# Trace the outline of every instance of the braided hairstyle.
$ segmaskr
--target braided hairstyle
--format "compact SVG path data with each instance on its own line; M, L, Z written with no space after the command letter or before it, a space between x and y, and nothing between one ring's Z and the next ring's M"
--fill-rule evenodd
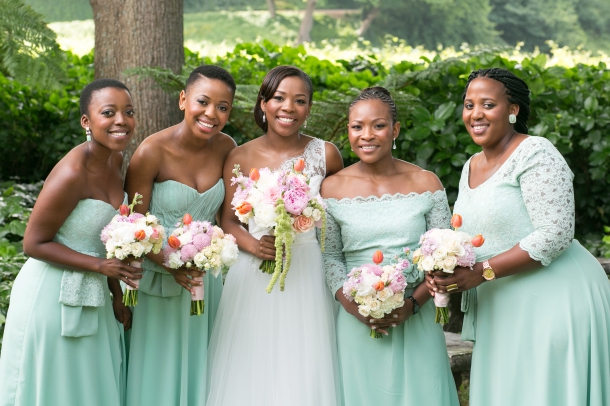
M357 102L364 100L379 100L388 106L392 120L392 125L398 121L397 116L397 108L395 103L391 96L389 91L383 87L379 86L374 86L372 87L366 88L360 92L360 93L351 103L349 107L349 111Z
M299 77L304 83L308 90L309 102L311 105L313 98L313 85L310 77L302 70L293 66L281 65L274 68L267 73L260 88L254 110L254 118L256 123L263 131L267 132L268 127L268 123L263 120L263 112L260 101L268 102L274 95L282 80L288 77Z
M523 80L507 70L499 68L489 68L487 69L481 69L474 71L469 75L462 99L464 100L466 96L466 92L471 81L476 78L483 77L489 78L501 82L505 87L509 103L519 105L519 112L517 116L517 120L514 127L517 132L524 134L528 133L527 123L530 113L530 91L527 85Z

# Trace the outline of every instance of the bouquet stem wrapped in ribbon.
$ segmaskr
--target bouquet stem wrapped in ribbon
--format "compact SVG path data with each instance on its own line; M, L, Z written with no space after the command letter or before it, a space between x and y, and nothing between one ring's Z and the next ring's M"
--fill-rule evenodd
M378 319L398 308L404 306L404 294L407 283L402 271L410 266L408 259L409 249L405 248L401 255L397 255L391 265L379 266L383 259L383 252L378 250L373 255L373 264L366 264L359 267L353 268L343 286L343 292L347 299L358 303L358 311L362 316ZM382 334L372 328L369 335L373 338L383 338Z
M278 280L282 292L285 287L285 281L291 262L291 250L296 234L307 232L315 226L321 227L322 231L321 245L322 252L326 225L325 205L319 194L314 194L309 186L309 178L301 172L306 168L304 159L298 159L295 163L292 170L286 171L280 170L272 171L267 168L256 169L252 168L248 177L243 175L238 164L234 166L232 184L237 184L237 189L232 202L236 215L242 223L247 224L251 218L260 229L267 229L269 233L275 236L276 260L264 260L260 266L261 271L273 275L265 291L270 293Z
M483 236L479 234L473 238L467 234L458 230L462 225L462 217L458 214L454 214L451 220L451 224L454 229L432 229L427 231L420 239L420 246L413 254L413 261L417 266L420 271L427 272L441 271L447 273L453 273L456 266L468 267L472 268L476 261L476 256L474 252L474 247L480 247L484 242ZM436 292L434 298L434 302L436 307L435 322L445 324L449 321L447 306L449 301L449 293L440 293Z
M231 234L225 234L222 229L206 221L193 221L191 215L187 213L183 217L182 221L178 223L168 238L168 243L164 249L164 265L173 269L177 269L183 266L187 268L194 268L202 271L211 272L212 276L217 277L221 271L226 270L237 261L238 249L235 239ZM204 286L202 285L192 287L190 314L199 316L204 313L205 308L204 297ZM193 280L203 282L203 276L193 277Z
M165 230L156 217L148 213L143 215L134 211L134 206L141 203L142 195L136 193L130 206L122 204L119 209L119 214L115 215L111 221L101 232L101 240L105 245L107 253L107 258L131 259L129 265L140 268L143 257L151 251L156 254L160 252L165 236ZM123 298L123 303L128 306L136 306L138 301L138 290L139 280L132 280L136 288L127 285Z

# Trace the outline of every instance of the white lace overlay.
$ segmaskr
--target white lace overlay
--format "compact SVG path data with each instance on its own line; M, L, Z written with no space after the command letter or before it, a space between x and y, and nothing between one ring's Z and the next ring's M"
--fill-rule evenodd
M517 244L533 258L546 266L568 248L573 239L575 210L572 180L573 174L562 156L550 142L544 138L531 136L524 140L497 172L485 182L473 190L468 185L470 159L465 165L461 176L459 196L453 211L460 214L464 217L463 231L475 235L485 230L485 244L476 250L478 259L488 258L508 250Z

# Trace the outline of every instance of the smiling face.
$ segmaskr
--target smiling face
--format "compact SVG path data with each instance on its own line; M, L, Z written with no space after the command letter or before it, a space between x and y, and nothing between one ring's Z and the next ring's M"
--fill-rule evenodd
M285 78L281 81L272 97L267 101L261 101L261 107L266 116L268 126L266 132L276 134L280 136L290 136L298 133L302 125L309 115L311 107L311 101L309 97L309 91L304 81L300 78L296 76L290 76Z
M133 134L135 127L135 113L130 95L126 90L118 88L108 87L96 91L92 93L90 102L88 106L88 114L81 116L81 124L84 128L89 127L92 134L92 141L105 147L113 151L122 151L127 145Z
M222 81L217 79L210 79L201 75L200 79L190 85L187 90L180 93L180 107L185 113L184 121L194 135L207 140L220 132L227 123L232 107L233 97L233 93L230 87Z
M394 138L398 136L400 129L400 122L392 123L392 118L389 106L380 100L373 99L359 101L351 107L349 112L348 135L351 147L360 160L366 163L372 163L387 157L391 157L392 146Z
M509 122L509 114L519 114L519 105L509 103L504 84L498 81L484 77L480 77L471 81L465 95L462 117L467 130L476 144L485 147L490 147L495 145L505 139L505 137L511 137L515 132L514 128Z

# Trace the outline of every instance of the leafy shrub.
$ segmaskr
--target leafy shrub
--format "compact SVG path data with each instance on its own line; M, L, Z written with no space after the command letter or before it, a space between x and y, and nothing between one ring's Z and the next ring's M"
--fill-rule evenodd
M38 194L42 186L42 182L31 184L18 184L13 181L0 183L0 344L1 344L12 285L14 280L27 258L23 253L22 242L27 222Z

